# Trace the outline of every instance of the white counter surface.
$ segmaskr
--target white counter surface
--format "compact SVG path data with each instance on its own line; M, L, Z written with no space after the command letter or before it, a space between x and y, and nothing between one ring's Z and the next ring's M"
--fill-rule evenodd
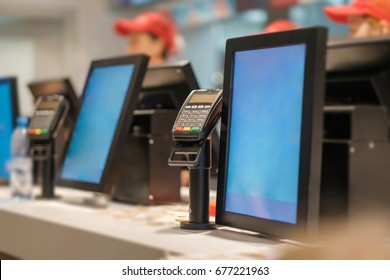
M73 200L81 201L81 197L89 196L90 193L74 190L57 188L56 193L60 195L64 200L50 200L12 201L9 197L9 190L5 187L0 187L0 252L6 253L22 259L135 259L194 258L219 259L228 258L232 259L245 258L273 258L281 245L272 241L239 232L234 232L221 229L212 231L187 231L179 229L178 221L187 217L187 205L141 206L122 204L111 202L107 208L94 208L62 201Z

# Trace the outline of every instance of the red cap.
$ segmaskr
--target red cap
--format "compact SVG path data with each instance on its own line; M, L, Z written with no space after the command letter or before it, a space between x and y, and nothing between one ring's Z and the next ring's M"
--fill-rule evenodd
M294 29L300 28L300 26L288 20L277 20L273 22L266 26L262 32L263 33L268 33L284 31Z
M169 16L164 13L158 12L146 12L141 14L130 20L128 19L123 19L117 20L114 24L115 31L121 36L125 36L135 32L149 32L162 39L165 43L168 50L173 50L175 46L175 42L176 30L175 25L173 21Z
M338 23L347 23L349 15L350 16L365 15L369 15L373 17L381 20L385 20L390 22L390 0L354 0L356 1L349 5L339 6L333 6L325 7L324 10L327 16L332 20Z

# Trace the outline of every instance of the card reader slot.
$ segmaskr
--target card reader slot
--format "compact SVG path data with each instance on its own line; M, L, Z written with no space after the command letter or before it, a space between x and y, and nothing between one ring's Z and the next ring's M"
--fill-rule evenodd
M168 162L170 166L194 166L198 163L201 150L201 148L199 147L174 147L171 152Z

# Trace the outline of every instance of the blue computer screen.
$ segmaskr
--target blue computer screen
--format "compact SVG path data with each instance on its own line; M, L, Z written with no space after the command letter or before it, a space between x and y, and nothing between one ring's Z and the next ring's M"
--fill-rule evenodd
M124 103L134 69L134 64L129 65L103 66L94 68L91 73L88 83L85 90L85 95L83 103L70 145L66 156L61 174L61 179L91 183L100 183L102 175L106 165L106 161L113 141L114 136Z
M229 137L225 210L229 212L293 224L297 221L298 184L299 174L301 130L306 44L299 44L287 46L236 52L234 56L231 114Z
M5 80L0 82L0 178L9 179L9 173L7 170L6 166L11 156L11 139L14 126L13 123L13 114L12 91L11 86L9 81Z

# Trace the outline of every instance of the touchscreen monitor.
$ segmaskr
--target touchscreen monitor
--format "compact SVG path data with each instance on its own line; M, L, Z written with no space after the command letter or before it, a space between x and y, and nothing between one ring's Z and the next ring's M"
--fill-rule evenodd
M11 140L13 131L15 127L16 122L16 118L18 114L18 104L16 86L16 78L0 78L0 182L7 182L9 179L9 173L7 169L7 164L11 157Z
M72 187L95 191L103 191L106 183L110 164L112 160L115 147L121 136L125 135L124 131L128 131L132 117L131 113L137 104L139 90L146 68L147 57L143 56L132 56L120 58L93 62L88 77L84 90L81 107L73 135L65 157L62 169L60 173L60 184Z
M320 184L320 170L322 115L325 47L326 43L326 31L321 28L312 28L264 35L260 35L228 40L227 45L222 121L221 148L219 171L217 223L272 235L285 237L294 230L318 218L318 207Z

